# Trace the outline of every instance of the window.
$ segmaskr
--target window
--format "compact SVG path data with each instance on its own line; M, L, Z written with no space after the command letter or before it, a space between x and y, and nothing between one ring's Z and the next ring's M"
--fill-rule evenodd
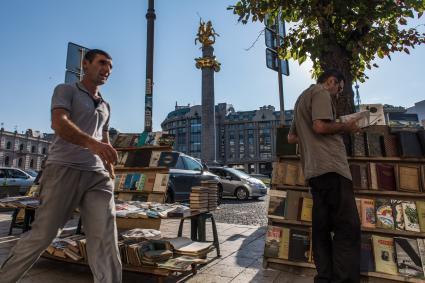
M232 131L230 132L229 133L229 159L234 159L235 157L235 135L233 131Z
M24 145L22 144L20 144L19 149L21 151L25 150L24 149Z
M177 162L175 166L175 169L180 169L184 170L185 168L182 157L180 156L179 155Z
M188 170L198 171L202 171L202 165L201 165L196 161L190 158L186 157L184 157L184 160L186 164Z
M31 153L34 153L35 151L35 146L32 146L31 149Z
M245 148L244 144L245 146L244 137L244 133L245 132L241 131L239 133L239 158L243 159L245 156Z
M248 130L248 151L250 159L255 157L255 153L254 136L254 130Z
M0 169L0 178L6 178L6 170L2 169Z
M42 152L42 154L46 154L46 149L47 148L43 147Z
M22 172L18 170L12 169L8 169L8 174L10 178L15 178L26 179L28 178L27 175Z
M9 158L9 156L6 156L5 159L4 164L5 162L5 166L9 166L9 161L10 163Z
M34 168L34 161L35 160L31 159L30 164L30 168Z
M19 158L18 163L18 167L22 167L22 162L23 164L22 160L23 162L22 158Z
M6 149L11 149L11 143L12 142L8 141L6 147Z

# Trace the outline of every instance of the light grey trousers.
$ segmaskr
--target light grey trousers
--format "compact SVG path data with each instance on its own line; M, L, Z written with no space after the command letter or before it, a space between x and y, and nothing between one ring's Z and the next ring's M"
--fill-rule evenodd
M122 281L122 267L117 242L117 232L115 218L115 207L113 193L113 183L107 172L84 171L64 166L53 164L48 164L45 169L42 176L40 186L41 190L40 194L41 202L40 206L36 211L35 220L32 225L32 229L21 238L14 247L0 269L0 282L5 283L17 282L32 266L57 235L58 229L62 228L71 217L76 207L80 208L84 229L87 239L87 247L88 261L94 277L94 282L109 283L118 283Z

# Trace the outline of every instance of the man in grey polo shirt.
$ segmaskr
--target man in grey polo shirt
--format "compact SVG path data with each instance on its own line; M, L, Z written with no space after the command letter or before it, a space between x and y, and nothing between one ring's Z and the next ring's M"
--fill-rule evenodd
M23 236L14 247L0 270L0 283L16 282L26 273L52 241L59 231L70 218L77 207L80 209L87 241L87 250L89 264L93 273L94 282L116 283L122 280L121 262L117 245L117 233L115 219L115 207L113 195L113 173L112 166L117 158L117 154L109 142L108 132L110 112L109 106L99 93L99 86L104 84L110 75L112 68L112 61L111 56L102 50L94 49L86 53L83 63L84 73L83 81L73 84L62 84L57 86L54 91L51 108L52 124L56 136L51 146L45 169L40 181L40 190L41 206L37 209L35 219L30 232Z
M289 142L299 144L301 159L303 165L305 177L311 188L313 199L312 232L313 256L317 271L314 283L328 283L333 282L356 283L360 282L360 223L355 201L351 179L351 175L347 159L345 147L340 132L355 132L359 130L355 120L345 123L337 122L334 102L344 87L344 78L340 72L335 70L329 70L320 75L316 84L312 85L299 96L294 107L294 117L288 137Z

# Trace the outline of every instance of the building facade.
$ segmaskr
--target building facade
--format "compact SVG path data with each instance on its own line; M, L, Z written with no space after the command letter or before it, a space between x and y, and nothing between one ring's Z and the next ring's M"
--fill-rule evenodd
M270 175L272 170L272 163L276 156L275 152L276 129L279 125L280 117L280 112L275 110L274 106L262 106L259 110L245 111L236 111L231 104L221 103L215 106L216 134L209 139L215 140L216 154L214 163L242 169L249 173L258 173ZM196 158L201 158L201 151L202 113L200 105L190 106L180 106L176 105L175 110L169 113L161 125L163 130L175 135L176 137L174 149L192 156ZM288 109L285 113L285 124L290 124L293 117L293 111Z
M41 163L44 157L47 155L52 136L33 131L29 129L25 134L20 134L16 132L11 132L7 131L3 128L0 128L0 166L20 168L24 170L30 169L37 170L41 170Z

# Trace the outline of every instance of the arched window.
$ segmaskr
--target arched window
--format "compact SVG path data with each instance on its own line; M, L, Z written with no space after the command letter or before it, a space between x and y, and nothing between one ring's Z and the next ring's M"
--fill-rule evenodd
M34 153L35 151L35 146L32 146L31 149L31 153Z
M9 166L9 161L10 163L9 158L9 156L6 156L5 159L4 164L5 162L5 166Z
M18 163L18 167L21 168L22 166L22 162L23 164L22 159L23 158L19 158Z
M21 152L24 148L24 145L22 144L20 144L19 149Z
M30 168L34 168L34 161L35 160L31 159L30 164Z
M11 149L11 143L12 142L8 141L6 147L7 149Z
M43 147L42 152L42 154L46 154L46 149L47 148Z

